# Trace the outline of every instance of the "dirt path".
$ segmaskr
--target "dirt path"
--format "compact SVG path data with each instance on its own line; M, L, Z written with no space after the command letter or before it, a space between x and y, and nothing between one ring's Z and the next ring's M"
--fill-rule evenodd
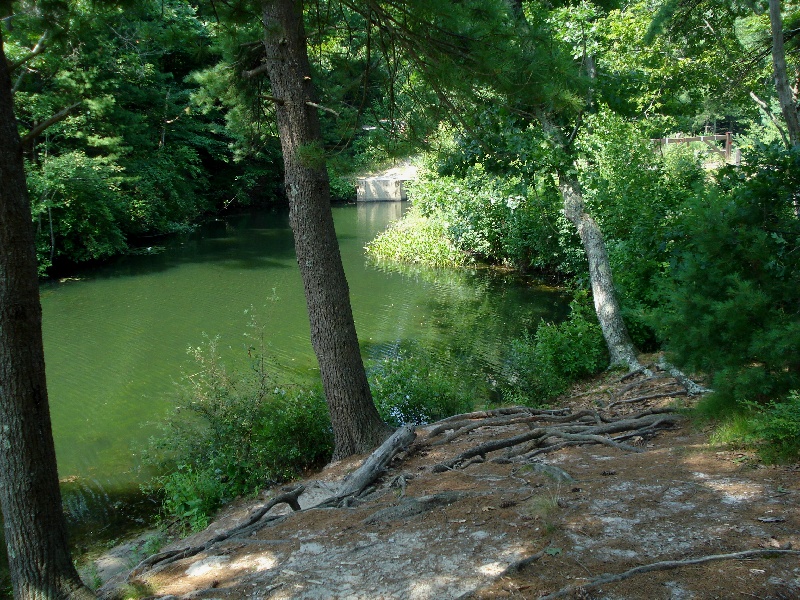
M689 424L631 441L645 451L638 454L600 445L569 447L533 460L504 460L504 450L488 454L485 460L435 473L434 466L482 442L531 431L526 424L482 428L440 446L427 446L423 427L407 456L395 462L374 492L351 507L311 510L289 514L250 536L230 539L200 554L145 573L139 581L148 594L183 598L362 599L538 598L569 585L584 585L595 577L662 560L676 560L755 549L800 549L800 485L797 466L765 467L746 454L710 449L704 432L693 430ZM800 598L800 558L796 553L745 560L727 560L640 575L587 592L577 591L564 597L621 599ZM332 465L307 484L300 501L305 508L332 494L340 480L360 464L356 459ZM242 503L228 508L208 530L173 545L179 547L203 541L245 519L255 503ZM609 394L605 391L571 401L573 411L594 406ZM637 411L670 398L636 404ZM283 504L270 513L292 512ZM631 393L646 395L648 383ZM616 407L631 412L633 404ZM110 596L113 582L103 589Z

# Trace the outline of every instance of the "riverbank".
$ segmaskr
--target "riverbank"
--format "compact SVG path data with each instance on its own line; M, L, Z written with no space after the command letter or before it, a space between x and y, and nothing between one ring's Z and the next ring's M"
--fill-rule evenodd
M435 435L431 427L417 428L417 439L365 496L340 508L310 509L361 463L363 456L336 463L300 483L307 489L299 498L302 511L294 512L284 504L272 509L260 530L216 543L196 555L142 571L133 586L125 587L125 572L103 586L103 597L170 596L180 598L487 598L507 597L536 598L571 585L588 586L601 573L620 573L644 564L754 551L747 561L728 559L634 576L601 589L619 598L670 597L715 597L736 581L737 593L762 598L794 597L800 590L797 555L784 552L800 546L800 517L794 509L800 490L797 465L764 467L752 454L709 445L707 432L679 418L671 429L636 435L625 441L628 449L603 445L568 445L536 458L509 457L504 449L453 464L450 459L487 441L508 440L532 430L527 423L478 421L466 435L453 435L454 429ZM557 403L572 415L595 414L602 420L628 420L638 414L689 404L680 385L662 374L658 380L607 373L577 387ZM238 523L281 490L267 490L260 500L229 505L207 530L165 546L164 551L199 545ZM765 560L764 551L785 551ZM453 438L445 444L437 444L445 435Z

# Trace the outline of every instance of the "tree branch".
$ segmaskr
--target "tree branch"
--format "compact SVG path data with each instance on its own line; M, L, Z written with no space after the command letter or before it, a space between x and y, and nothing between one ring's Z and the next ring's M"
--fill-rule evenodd
M9 70L12 71L18 68L31 60L43 52L45 48L44 44L49 32L45 31L39 39L33 49L26 55L20 59L9 63Z
M749 94L752 100L764 111L778 131L784 143L788 147L789 145L789 140L785 130L775 115L770 109L766 102L760 98L751 90Z
M43 132L50 127L66 118L73 111L81 105L83 101L79 101L63 109L46 120L33 127L21 140L23 146L31 142Z
M262 64L255 68L250 70L244 70L241 74L243 78L247 79L255 77L262 74L267 71L268 68L266 63L262 63Z
M340 114L334 110L313 102L307 100L306 105L307 105L329 113L333 115L338 118L340 118Z

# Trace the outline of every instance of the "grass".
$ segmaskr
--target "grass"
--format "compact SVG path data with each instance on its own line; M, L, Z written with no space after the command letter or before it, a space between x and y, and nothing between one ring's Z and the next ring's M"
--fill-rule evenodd
M425 265L433 267L452 267L465 265L468 257L453 245L447 234L444 224L436 220L428 218L411 210L404 218L391 224L387 229L366 246L367 254L373 259Z
M533 497L524 503L522 507L529 517L536 521L541 523L541 529L543 534L548 535L559 529L560 521L558 514L561 508L561 501L560 486L557 486Z

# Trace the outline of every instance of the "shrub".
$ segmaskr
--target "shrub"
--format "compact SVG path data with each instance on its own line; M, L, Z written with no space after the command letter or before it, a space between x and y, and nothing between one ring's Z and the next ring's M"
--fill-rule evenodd
M796 243L800 236L800 222L795 215L793 203L800 197L800 151L770 149L748 157L748 166L724 171L718 185L686 205L675 222L670 245L673 249L669 278L662 283L663 305L656 312L653 322L673 361L694 371L710 373L718 394L740 403L755 401L765 404L774 399L785 398L789 391L800 387L800 256Z
M368 376L375 404L382 418L389 423L397 426L407 423L422 424L432 422L452 415L470 411L473 407L473 398L465 387L463 379L444 367L440 358L412 343L408 343L398 348L394 355L375 361L368 370Z
M800 460L800 392L794 390L783 401L772 401L764 405L753 403L734 405L722 398L714 396L704 399L698 407L698 411L701 416L712 416L720 418L711 437L712 443L732 445L736 447L755 449L766 463L779 463Z
M570 304L571 312L567 320L558 324L541 322L533 337L528 333L512 342L512 350L506 369L507 386L503 391L507 400L532 405L541 404L565 391L571 383L582 377L598 372L608 365L608 354L599 324L593 309L588 301L588 295L584 291Z
M252 368L245 371L229 371L220 360L215 339L209 339L204 346L189 349L198 366L197 372L185 376L179 392L180 404L164 427L165 435L152 441L151 455L165 473L155 478L154 487L161 491L163 512L188 529L205 528L211 514L224 502L237 496L251 494L270 484L286 480L301 473L303 469L326 462L332 451L332 433L327 408L321 392L309 392L277 384L268 369L268 361L251 347Z
M752 421L752 430L754 435L760 442L758 446L759 452L766 462L787 462L800 459L800 392L793 390L785 401L781 402L772 401L764 407L760 407Z
M334 202L352 202L356 200L356 185L352 179L335 172L335 171L328 166L331 200Z
M558 194L549 179L539 179L529 184L517 176L496 176L487 174L480 163L468 168L464 176L441 176L430 173L409 185L409 195L417 212L440 225L449 241L458 251L482 261L507 264L519 269L566 273L574 272L582 263L577 238L561 213L561 204Z

